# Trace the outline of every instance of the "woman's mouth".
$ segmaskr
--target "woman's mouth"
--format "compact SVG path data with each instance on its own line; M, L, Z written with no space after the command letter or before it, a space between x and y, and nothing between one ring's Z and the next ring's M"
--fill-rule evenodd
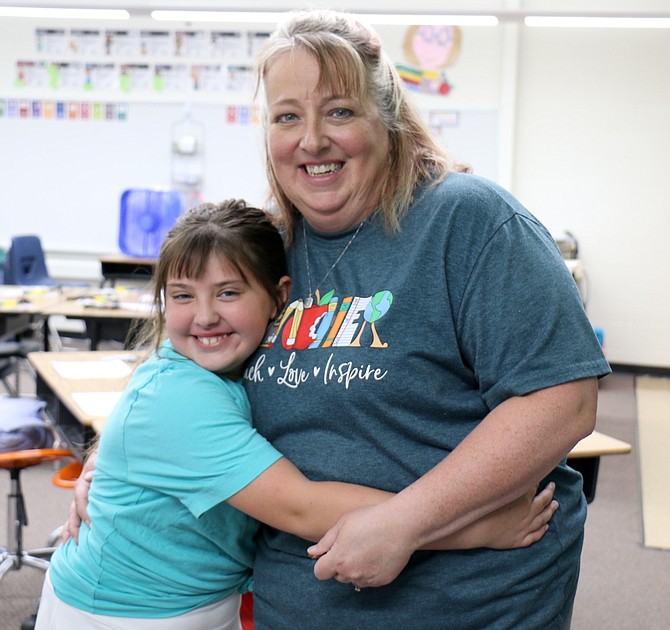
M305 165L304 168L308 175L313 177L317 177L332 174L342 169L345 163L342 162L335 163L315 165Z

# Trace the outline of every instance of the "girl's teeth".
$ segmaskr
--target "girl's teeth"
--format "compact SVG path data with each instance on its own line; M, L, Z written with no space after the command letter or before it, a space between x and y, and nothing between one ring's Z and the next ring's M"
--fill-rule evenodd
M204 345L214 345L218 343L225 338L225 334L221 336L213 337L199 337L198 340Z

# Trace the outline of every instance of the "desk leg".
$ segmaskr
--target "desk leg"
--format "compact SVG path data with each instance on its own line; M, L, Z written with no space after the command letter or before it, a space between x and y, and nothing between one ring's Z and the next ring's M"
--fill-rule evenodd
M67 408L41 377L38 373L36 376L36 396L46 402L46 412L56 428L68 445L75 453L79 453L82 457L87 447L91 444L95 437L95 433L92 427L85 426L80 423Z
M86 318L85 322L87 334L90 340L90 350L94 351L97 350L98 345L100 338L100 322L95 318Z
M583 480L583 489L588 504L594 500L595 496L599 467L600 457L587 457L585 458L569 458L567 462L569 466L582 474Z

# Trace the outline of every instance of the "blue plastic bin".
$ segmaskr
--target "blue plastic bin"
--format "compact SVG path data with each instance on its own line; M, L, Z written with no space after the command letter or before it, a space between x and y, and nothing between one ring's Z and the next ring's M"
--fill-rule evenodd
M182 210L182 205L179 193L173 190L151 189L128 189L123 192L121 197L119 239L119 246L122 252L130 256L149 258L157 258L161 244L167 233L176 222Z

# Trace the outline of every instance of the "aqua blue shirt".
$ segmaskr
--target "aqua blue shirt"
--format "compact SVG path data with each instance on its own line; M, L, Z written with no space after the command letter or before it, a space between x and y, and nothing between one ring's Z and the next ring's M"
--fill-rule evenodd
M248 590L254 555L253 537L258 529L257 522L224 502L244 487L282 456L252 428L248 400L240 384L215 374L176 353L168 341L159 354L138 367L106 425L101 440L89 505L92 526L82 528L78 545L71 541L59 548L52 560L50 575L57 596L70 605L97 614L137 617L170 617L204 606L231 594Z

